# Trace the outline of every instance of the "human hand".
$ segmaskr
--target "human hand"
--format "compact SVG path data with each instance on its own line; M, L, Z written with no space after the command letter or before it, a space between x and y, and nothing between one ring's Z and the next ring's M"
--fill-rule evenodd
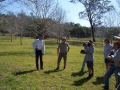
M111 60L111 56L108 56L107 59Z

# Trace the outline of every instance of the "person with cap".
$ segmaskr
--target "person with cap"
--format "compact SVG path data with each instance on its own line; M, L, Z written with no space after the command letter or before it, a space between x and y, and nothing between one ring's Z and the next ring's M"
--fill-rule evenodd
M84 71L84 69L86 61L85 61L86 59L85 58L85 56L82 64L81 71ZM87 42L85 42L86 43L83 43L84 50L85 52L88 46ZM83 51L79 52L82 53L82 52Z
M107 71L110 65L110 60L107 59L108 56L113 48L113 47L110 43L109 39L105 38L107 39L104 39L105 46L104 47L104 60L106 67L106 71Z
M66 67L67 56L67 52L68 53L70 48L68 43L66 41L66 37L63 37L62 40L63 41L59 43L57 50L58 59L57 62L57 68L54 70L59 70L60 62L63 57L64 62L64 66L63 69L67 68Z
M87 64L88 72L89 75L88 76L86 79L90 79L94 74L94 70L93 65L94 67L93 63L94 59L94 46L92 41L90 39L88 43L88 49L87 47L85 52L82 53L87 55L85 55L85 60Z
M119 48L114 55L108 56L108 59L114 62L114 64L116 68L115 73L116 83L115 88L118 88L118 87L120 83L120 37L118 36L113 36L118 39L119 47ZM117 90L118 90L119 89L117 89Z
M43 66L43 56L45 53L45 43L43 39L43 35L40 34L39 37L39 39L36 39L32 44L33 47L36 55L35 57L36 59L36 69L39 70L38 58L40 57L40 69L43 70L44 69Z
M111 75L115 73L116 68L113 61L110 62L110 67L109 68L105 74L104 77L104 82L106 84L102 87L105 89L109 89L109 79L111 76ZM114 48L109 55L109 56L114 55L119 48L119 44L120 43L116 42L113 44L113 48Z

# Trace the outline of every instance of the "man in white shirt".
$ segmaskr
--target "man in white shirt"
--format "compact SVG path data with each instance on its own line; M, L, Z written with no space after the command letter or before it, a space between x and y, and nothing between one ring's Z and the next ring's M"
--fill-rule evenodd
M39 39L36 39L32 44L33 47L35 51L36 57L36 69L39 70L39 68L38 64L39 66L38 61L39 56L40 58L40 69L43 69L43 62L42 58L43 60L43 56L45 53L45 42L44 44L43 36L41 35L39 35Z

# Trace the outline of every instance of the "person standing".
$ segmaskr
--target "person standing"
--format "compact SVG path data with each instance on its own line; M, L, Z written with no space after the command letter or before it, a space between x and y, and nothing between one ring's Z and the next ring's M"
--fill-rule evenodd
M89 75L88 76L86 79L89 79L93 76L94 72L94 68L93 67L94 63L93 65L94 57L94 46L92 41L90 40L89 39L88 46L89 47L87 47L85 52L82 53L87 55L85 55L85 60L87 64L88 72Z
M115 62L114 63L114 64L116 68L115 75L116 81L116 85L115 86L116 90L120 90L118 89L120 85L120 38L119 36L113 36L118 39L119 47L119 48L116 52L115 55L108 56L108 59Z
M84 71L85 63L86 63L85 58L85 56L82 64L81 72L82 71ZM87 43L83 43L84 49L85 52L88 46L88 44Z
M104 60L106 67L106 71L107 71L110 65L110 60L108 59L107 58L113 48L113 47L110 43L109 39L106 38L104 41L105 44L104 49Z
M109 68L105 74L104 76L104 80L105 86L104 84L104 89L109 89L109 79L113 73L115 73L116 68L113 61L110 62L110 67ZM119 44L120 43L116 42L113 44L113 48L114 48L109 55L109 56L114 55L119 48Z
M43 66L43 56L45 53L45 43L43 39L43 35L40 34L38 39L35 40L32 44L33 47L36 55L35 54L36 62L36 69L39 70L39 66L38 62L39 60L38 59L40 58L40 69L44 69Z
M66 67L67 56L67 52L68 53L70 48L68 43L66 41L66 37L63 37L62 40L61 44L60 42L57 49L58 60L57 61L57 68L54 70L59 70L60 62L63 57L64 62L64 66L63 69L67 68Z

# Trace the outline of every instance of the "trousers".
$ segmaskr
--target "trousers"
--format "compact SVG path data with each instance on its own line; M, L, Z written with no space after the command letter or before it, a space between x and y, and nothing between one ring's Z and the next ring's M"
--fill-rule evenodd
M116 68L114 65L114 63L110 63L110 66L106 73L105 72L104 79L105 87L109 88L109 79L114 72L115 74Z
M36 68L38 71L39 67L39 63L38 65L39 60L38 60L40 57L40 69L43 69L43 64L42 55L42 51L40 50L36 50L36 54L35 52L36 56Z

